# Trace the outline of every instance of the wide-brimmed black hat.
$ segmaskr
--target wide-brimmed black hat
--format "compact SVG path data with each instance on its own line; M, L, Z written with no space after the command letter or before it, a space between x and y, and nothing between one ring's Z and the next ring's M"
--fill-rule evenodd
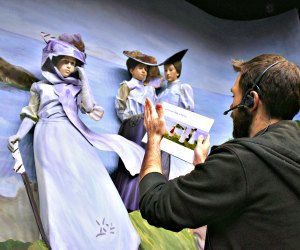
M181 61L184 56L188 50L189 49L185 49L183 50L178 52L168 58L164 61L161 63L157 65L161 66L159 65L173 64L178 61Z

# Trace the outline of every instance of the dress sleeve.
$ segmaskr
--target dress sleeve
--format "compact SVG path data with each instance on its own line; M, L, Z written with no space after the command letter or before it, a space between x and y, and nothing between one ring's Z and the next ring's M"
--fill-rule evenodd
M40 98L36 88L36 83L33 83L30 89L30 98L28 106L22 108L20 116L22 120L26 117L31 119L32 120L36 123L37 122L39 118L38 116L38 112L40 104Z
M81 81L82 83L81 90L77 98L77 104L79 107L81 112L83 113L87 113L91 112L96 104L91 88L86 76L85 75ZM83 73L86 72L82 70L82 74Z
M194 228L213 223L238 211L245 203L247 191L244 171L241 163L237 155L233 152L223 149L216 154L210 155L205 162L196 166L195 170L188 174L168 181L159 173L150 173L143 178L140 183L140 196L139 205L142 216L151 224L157 227L162 227L174 231L179 231L185 228Z
M188 84L181 84L181 99L180 97L181 105L186 109L192 111L194 111L194 102L193 91L192 87Z
M126 82L122 82L118 91L118 93L115 99L115 106L117 114L120 120L123 121L124 119L124 111L126 110L127 106L127 101L130 90Z

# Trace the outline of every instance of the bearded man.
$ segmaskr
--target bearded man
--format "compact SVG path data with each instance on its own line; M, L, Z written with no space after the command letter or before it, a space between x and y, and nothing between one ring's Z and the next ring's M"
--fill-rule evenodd
M231 89L233 100L231 107L224 114L231 112L231 116L233 120L233 135L234 139L215 148L208 154L210 145L209 136L204 140L199 137L194 157L195 170L188 174L169 181L165 179L161 173L160 150L160 142L165 131L165 123L162 106L158 104L155 109L148 99L146 103L144 123L148 134L148 143L140 175L140 200L139 204L142 216L152 225L165 228L174 231L178 231L184 228L197 228L207 224L207 229L205 249L299 249L300 243L300 128L292 119L299 112L300 102L300 68L281 56L272 54L264 54L245 62L239 61L233 61L233 67L239 73L235 83Z

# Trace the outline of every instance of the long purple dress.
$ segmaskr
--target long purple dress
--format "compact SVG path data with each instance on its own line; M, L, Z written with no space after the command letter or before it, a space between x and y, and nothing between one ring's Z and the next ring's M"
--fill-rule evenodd
M126 209L110 177L97 153L97 149L117 152L122 158L128 168L135 165L140 166L143 156L143 149L135 144L118 135L93 133L82 123L77 114L81 104L78 100L81 94L82 82L76 78L72 77L63 78L56 69L52 68L51 72L43 69L42 73L47 80L38 82L33 84L30 91L31 95L29 105L22 109L22 116L29 118L36 122L34 134L34 155L39 191L41 217L44 228L53 250L112 249L139 249L140 239L130 220ZM61 55L79 53L75 48L66 44L61 45L59 41L53 41L52 47L48 46L44 49L44 62L49 62L48 57L53 53ZM52 65L43 68L49 69ZM65 46L69 51L64 51Z

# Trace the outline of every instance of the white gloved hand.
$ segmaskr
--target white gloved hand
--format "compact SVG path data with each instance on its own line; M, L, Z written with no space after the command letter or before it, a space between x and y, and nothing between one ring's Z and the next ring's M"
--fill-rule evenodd
M15 143L17 143L20 139L19 135L17 134L13 135L8 138L8 149L12 152L14 152L15 148Z
M89 113L92 111L95 104L95 101L91 91L85 71L82 67L77 66L76 69L78 71L79 77L81 81L82 85L81 92L81 105L84 111L88 113Z
M23 138L30 130L33 126L34 126L35 122L29 118L25 117L22 122L18 130L18 132L14 135L9 137L8 140L8 148L12 153L14 150L14 144L19 141L23 139Z
M89 117L96 121L98 121L103 117L104 113L104 109L102 107L98 106L95 105L93 108L93 110L91 112L87 113Z
M75 71L78 71L79 76L80 80L85 81L87 80L87 76L86 76L84 68L79 66L76 66Z
M24 167L22 158L19 150L19 145L17 140L13 145L13 150L12 155L15 160L14 171L21 174L25 172L25 167Z

